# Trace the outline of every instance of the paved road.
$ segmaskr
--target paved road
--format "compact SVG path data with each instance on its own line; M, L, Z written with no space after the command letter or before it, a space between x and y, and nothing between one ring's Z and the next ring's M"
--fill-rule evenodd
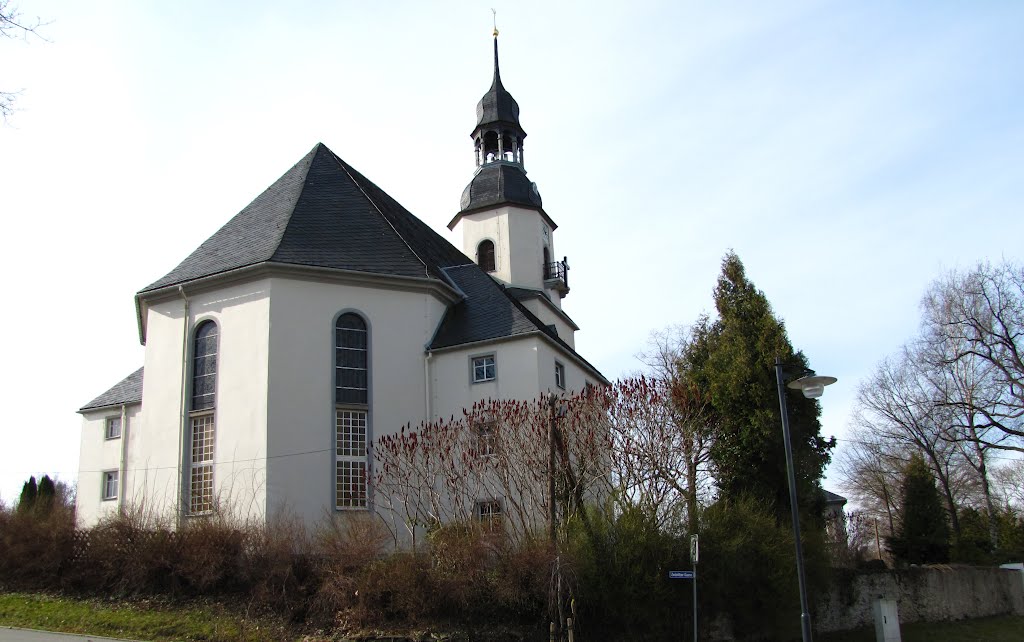
M0 642L129 642L111 638L73 634L57 633L7 627L0 627Z

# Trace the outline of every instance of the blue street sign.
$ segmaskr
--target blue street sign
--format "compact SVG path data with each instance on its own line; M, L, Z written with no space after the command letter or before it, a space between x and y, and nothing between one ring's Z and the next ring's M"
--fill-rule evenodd
M669 579L694 579L695 575L694 571L669 571Z

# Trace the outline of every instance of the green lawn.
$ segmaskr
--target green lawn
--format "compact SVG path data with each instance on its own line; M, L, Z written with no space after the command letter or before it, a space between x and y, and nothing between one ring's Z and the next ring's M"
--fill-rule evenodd
M81 600L38 594L0 593L0 625L150 641L271 642L293 639L280 625L266 621L247 620L239 615L230 613L222 606L171 606L158 602L135 601L131 603L94 600Z
M1001 616L999 617L981 618L956 622L901 624L901 637L903 642L1021 642L1024 638L1024 616ZM875 642L874 628L833 634L823 634L815 637L820 642Z

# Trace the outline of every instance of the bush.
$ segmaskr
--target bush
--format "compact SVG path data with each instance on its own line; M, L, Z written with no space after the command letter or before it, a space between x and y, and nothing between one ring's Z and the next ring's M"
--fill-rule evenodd
M39 590L56 588L60 584L62 573L74 549L75 533L73 508L63 504L49 504L42 506L19 507L15 510L0 506L0 587L7 589Z
M782 640L800 637L800 605L793 536L790 525L776 523L775 511L750 498L744 497L730 502L719 502L706 509L702 523L700 568L706 569L702 576L700 602L703 612L713 615L729 614L737 638L753 640ZM812 595L828 581L828 564L822 532L813 527L803 529L806 576Z
M691 582L667 579L669 569L689 569L688 536L676 537L659 529L655 516L637 507L629 507L613 520L591 518L592 536L585 535L580 524L573 524L570 530L570 554L575 568L578 622L577 630L587 638L644 640L677 639L692 627L691 609L681 609L680 604L691 604Z

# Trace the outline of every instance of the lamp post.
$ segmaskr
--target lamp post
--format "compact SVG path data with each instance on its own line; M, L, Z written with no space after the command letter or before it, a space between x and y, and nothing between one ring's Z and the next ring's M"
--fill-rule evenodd
M796 481L791 442L788 412L785 397L785 373L781 358L776 357L775 367L783 429L784 444L788 475L788 481L796 554L796 559L801 609L801 629L803 642L812 642L811 625L808 604L796 488ZM825 386L836 382L837 378L826 376L817 376L811 370L802 370L798 373L804 375L788 383L789 388L801 390L806 398L815 399L821 396Z

